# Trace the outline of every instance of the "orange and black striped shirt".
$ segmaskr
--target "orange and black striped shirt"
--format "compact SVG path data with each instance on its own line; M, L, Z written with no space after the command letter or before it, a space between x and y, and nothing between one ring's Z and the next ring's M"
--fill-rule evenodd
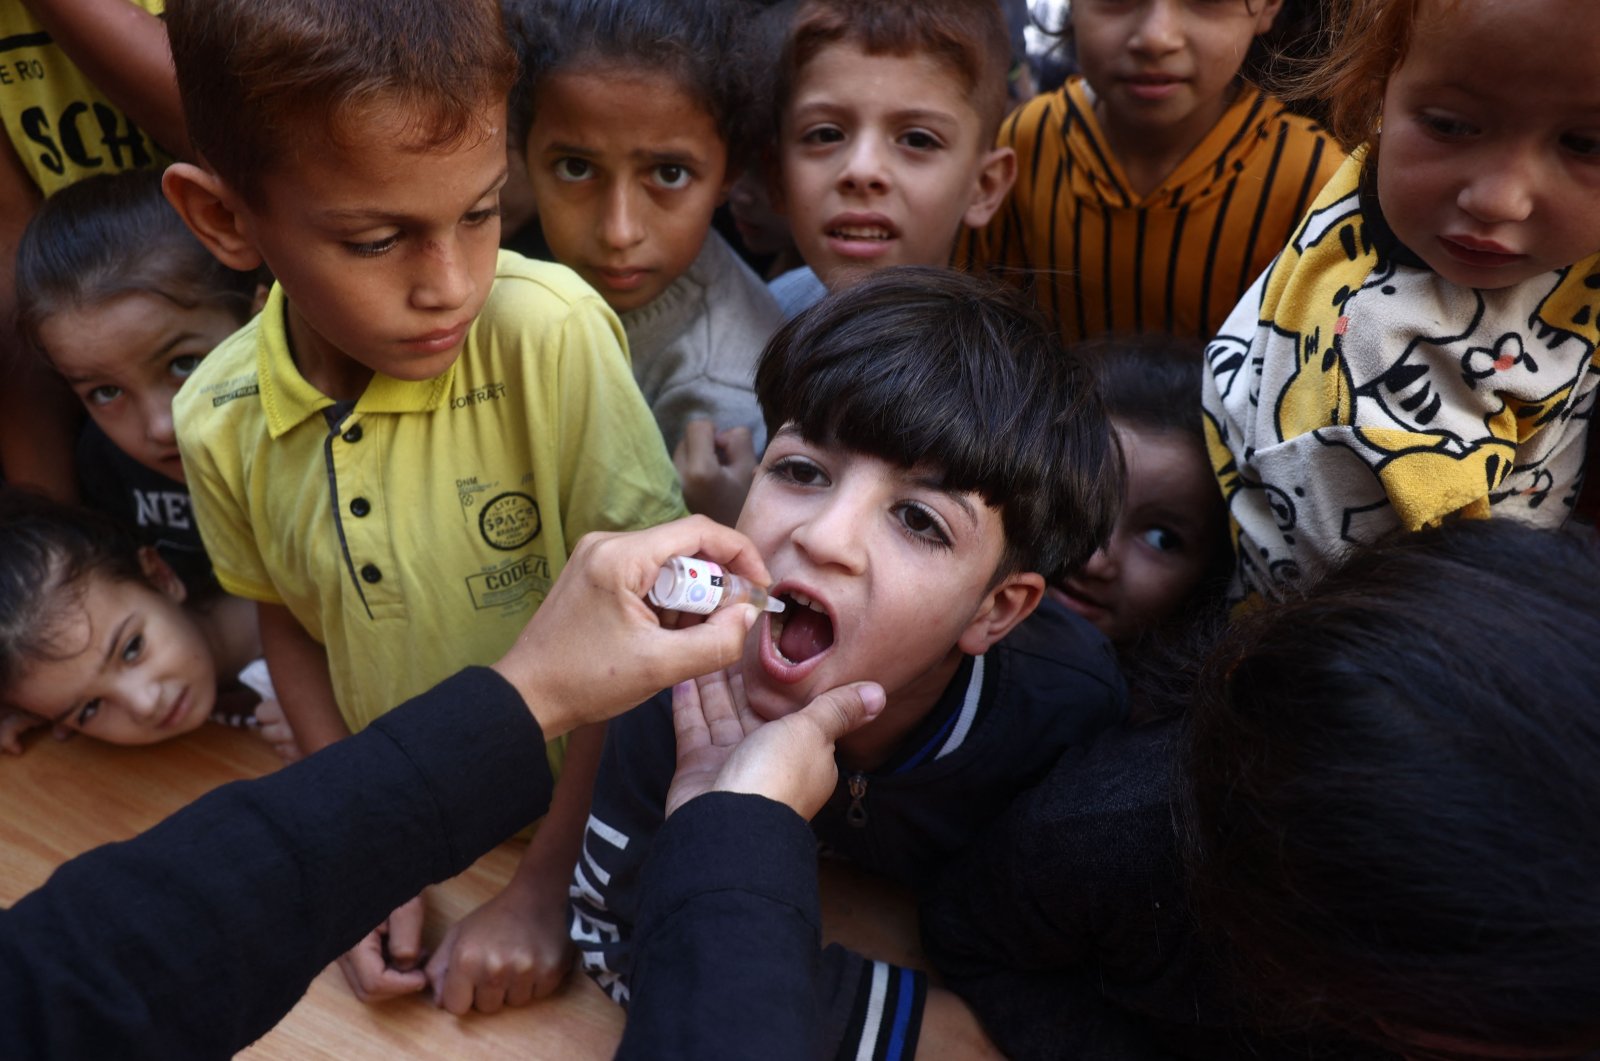
M1336 143L1311 120L1288 112L1283 103L1246 85L1209 134L1158 187L1143 197L1135 196L1094 115L1091 99L1081 78L1073 78L1063 89L1034 98L1006 120L997 141L1018 153L1018 178L1012 193L987 227L973 233L965 250L974 265L1042 272L1033 281L1038 300L1068 343L1105 332L1161 331L1210 338L1253 281L1287 242L1305 209L1345 157Z

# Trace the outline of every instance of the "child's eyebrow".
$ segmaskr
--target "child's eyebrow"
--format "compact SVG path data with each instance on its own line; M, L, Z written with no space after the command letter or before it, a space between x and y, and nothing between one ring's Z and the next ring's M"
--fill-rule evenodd
M940 477L930 474L908 476L908 481L915 486L943 494L961 509L971 527L978 526L978 515L972 503L960 492L951 489Z
M653 150L648 148L638 148L629 152L628 157L637 161L644 161L659 165L672 164L688 166L702 164L704 160L702 156L688 149ZM586 158L595 154L594 149L580 144L561 141L554 141L545 146L544 151L546 155L576 156Z
M98 669L103 670L110 661L122 639L122 635L126 629L135 619L135 615L131 613L124 617L112 632L108 641L105 654ZM50 720L52 725L61 723L76 710L77 704L72 704L64 711Z
M314 215L324 222L381 221L395 222L400 221L427 220L409 215L371 208L358 207L352 208L326 210ZM508 178L508 168L502 168L491 182L480 192L470 200L476 202L495 192L504 185Z
M182 331L175 334L147 357L146 364L159 360L186 340L199 338L196 332Z
M891 123L959 124L959 116L949 111L925 108L907 108L890 112L888 118ZM832 99L802 100L794 108L796 118L810 117L815 114L824 116L854 110L849 104Z
M115 653L118 645L122 639L122 635L125 630L135 619L134 613L127 614L112 632L107 644L106 651L101 664L101 670L108 664Z

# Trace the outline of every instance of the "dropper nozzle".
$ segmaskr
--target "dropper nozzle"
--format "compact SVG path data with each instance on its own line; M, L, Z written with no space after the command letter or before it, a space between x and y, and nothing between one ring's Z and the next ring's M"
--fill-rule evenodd
M785 611L785 603L780 599L769 595L763 605L763 611L768 612L777 613Z

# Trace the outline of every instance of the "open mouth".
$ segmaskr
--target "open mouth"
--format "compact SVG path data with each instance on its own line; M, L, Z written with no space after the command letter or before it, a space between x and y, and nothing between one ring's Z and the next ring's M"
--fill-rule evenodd
M779 594L785 605L785 611L771 615L770 635L774 650L783 663L793 666L805 664L830 649L834 641L834 624L827 612L805 595L796 591Z
M847 225L833 228L828 231L829 238L850 241L887 241L895 238L895 234L887 227L876 225Z

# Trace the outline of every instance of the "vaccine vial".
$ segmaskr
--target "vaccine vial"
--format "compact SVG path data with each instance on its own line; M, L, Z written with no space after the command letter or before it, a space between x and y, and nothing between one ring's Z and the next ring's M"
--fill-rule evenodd
M741 577L724 571L719 565L705 560L679 556L671 558L662 568L647 599L656 606L668 610L698 614L709 614L726 606L749 603L767 612L784 611L784 602L770 595L766 588Z

